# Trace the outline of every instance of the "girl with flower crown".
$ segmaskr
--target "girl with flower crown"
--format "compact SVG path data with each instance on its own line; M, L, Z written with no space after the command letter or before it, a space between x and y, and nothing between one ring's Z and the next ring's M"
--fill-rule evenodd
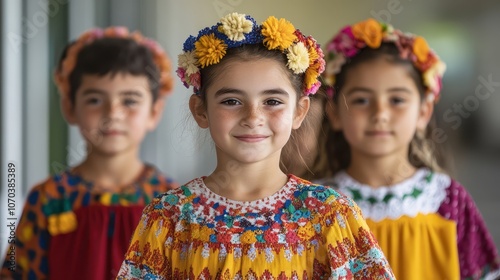
M441 88L441 79L445 69L444 64L428 46L424 38L396 30L392 26L370 19L344 28L327 45L327 61L324 76L329 99L326 109L329 127L326 144L318 149L330 159L328 169L334 177L320 179L320 183L333 186L342 193L352 198L360 207L398 279L492 279L500 274L500 263L492 239L476 206L464 187L444 173L443 164L436 145L432 140L432 116L434 104L438 101Z
M381 279L394 279L385 258L365 223L357 206L349 199L329 188L314 184L280 170L280 153L294 131L300 126L309 108L309 96L315 93L319 87L318 76L324 69L323 53L313 38L305 36L288 21L270 17L259 26L251 16L233 13L221 19L216 25L201 30L197 36L188 38L179 59L178 75L187 87L192 86L194 91L189 103L192 114L198 125L209 130L215 144L217 165L212 174L192 180L176 190L170 191L157 198L146 208L135 232L117 279Z
M144 208L156 195L178 186L175 182L161 173L153 166L142 162L139 157L140 144L147 132L153 130L160 119L165 97L171 92L172 86L171 66L168 58L156 42L121 27L112 27L105 29L92 29L67 46L55 74L55 80L61 93L62 107L67 121L71 124L78 126L86 142L87 155L82 163L55 175L33 188L28 195L16 232L15 244L9 244L16 256L13 262L8 254L1 272L0 279L112 279L116 276L134 230Z

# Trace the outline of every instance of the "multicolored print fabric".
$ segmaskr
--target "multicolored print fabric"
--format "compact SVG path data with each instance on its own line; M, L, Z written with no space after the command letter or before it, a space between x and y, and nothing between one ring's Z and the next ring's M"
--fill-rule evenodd
M131 245L118 275L118 279L339 279L393 279L393 275L384 256L363 219L360 210L352 201L330 188L313 184L291 175L287 184L276 194L260 200L248 202L234 201L215 194L206 187L202 178L195 179L178 189L170 191L154 200L145 210L131 241Z

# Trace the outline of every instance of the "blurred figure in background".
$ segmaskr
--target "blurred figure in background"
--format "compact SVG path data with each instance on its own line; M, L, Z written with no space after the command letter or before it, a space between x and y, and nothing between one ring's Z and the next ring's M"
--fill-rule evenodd
M156 195L179 186L173 180L165 176L153 166L145 163L139 157L139 148L146 133L155 129L162 114L165 99L172 89L171 65L168 57L156 42L121 27L111 27L104 30L94 29L87 32L66 47L54 77L61 94L62 109L69 124L78 126L86 142L88 155L82 163L50 178L33 188L29 194L16 233L16 249L17 265L5 260L1 273L1 279L113 279L117 273L133 232L140 218L143 209Z
M433 138L433 109L440 96L441 80L445 67L438 57L428 46L424 38L396 30L391 26L372 19L364 21L342 29L327 46L327 62L325 77L329 99L326 111L331 127L326 145L319 148L320 153L328 153L333 177L319 179L320 184L333 186L341 192L353 198L359 205L398 279L489 279L500 275L500 264L495 246L478 209L464 187L445 173L446 161Z

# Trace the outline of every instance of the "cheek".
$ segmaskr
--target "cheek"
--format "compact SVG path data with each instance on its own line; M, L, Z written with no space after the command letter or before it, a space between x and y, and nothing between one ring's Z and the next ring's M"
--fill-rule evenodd
M279 111L274 111L269 113L268 118L269 118L269 122L274 128L282 130L290 130L291 133L291 131L293 123L294 114L293 110L277 110Z

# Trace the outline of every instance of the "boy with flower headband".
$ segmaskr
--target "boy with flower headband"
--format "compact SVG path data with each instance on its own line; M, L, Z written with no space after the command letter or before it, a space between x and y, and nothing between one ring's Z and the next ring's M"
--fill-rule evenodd
M323 184L331 185L357 202L396 275L397 279L493 279L500 275L500 263L494 244L478 209L464 187L444 173L444 159L436 144L432 141L433 125L431 121L434 104L439 100L442 76L445 70L445 65L422 37L401 32L386 24L370 19L344 28L327 45L327 63L324 75L330 98L325 111L331 126L325 144L320 149L329 159L328 169L334 177L318 180Z
M179 60L178 74L187 87L193 86L195 92L190 99L190 109L200 128L208 128L215 143L217 166L212 174L192 180L177 190L170 191L154 200L146 209L132 239L131 243L117 279L338 279L342 278L393 279L392 272L365 223L357 206L350 200L329 188L316 185L280 170L280 152L296 128L300 127L309 107L309 95L315 94L319 85L317 77L324 69L323 54L315 40L309 36L305 36L288 21L270 17L259 26L251 16L233 13L224 17L216 25L201 30L197 36L188 37Z
M67 46L55 74L55 80L61 94L63 112L68 123L78 126L87 143L87 156L82 163L50 178L33 188L29 194L16 233L16 263L5 262L1 272L1 279L112 279L116 276L133 231L138 222L143 209L155 196L178 186L172 180L161 173L153 166L143 163L139 157L140 144L147 132L153 130L159 122L164 105L164 99L172 90L171 68L169 58L156 42L121 27L111 27L103 30L94 29L84 33L81 37Z

